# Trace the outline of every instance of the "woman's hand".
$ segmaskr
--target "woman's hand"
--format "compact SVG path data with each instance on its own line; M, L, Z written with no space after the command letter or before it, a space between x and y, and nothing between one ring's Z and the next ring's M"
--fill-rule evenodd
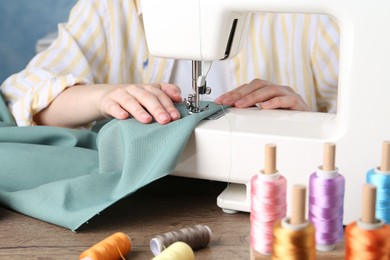
M160 124L166 124L172 121L180 118L180 113L173 104L181 101L181 91L175 84L109 84L87 85L76 85L66 89L52 101L50 105L38 113L34 115L34 120L37 125L49 125L73 128L80 127L95 121L110 117L121 119L126 119L132 116L139 121L143 123L148 123L152 122L153 118Z
M309 108L300 95L297 94L291 87L272 84L270 82L258 79L254 79L249 84L245 84L238 87L237 88L222 95L215 100L215 103L220 104L234 106L240 108L250 107L255 105L263 109L280 109L278 108L294 110L309 111Z
M176 85L170 84L136 84L116 86L117 85L105 87L104 92L99 102L99 109L104 117L112 116L118 119L125 119L132 116L142 123L150 123L154 117L156 121L161 124L165 124L180 118L180 113L173 104L182 101L180 89Z

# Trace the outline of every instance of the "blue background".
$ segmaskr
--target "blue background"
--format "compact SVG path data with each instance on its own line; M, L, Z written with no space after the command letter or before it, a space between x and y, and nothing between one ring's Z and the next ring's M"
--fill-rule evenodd
M51 32L56 32L58 23L67 21L70 10L77 0L0 0L0 84L9 76L14 73L18 72L23 69L35 54L35 49L36 41Z

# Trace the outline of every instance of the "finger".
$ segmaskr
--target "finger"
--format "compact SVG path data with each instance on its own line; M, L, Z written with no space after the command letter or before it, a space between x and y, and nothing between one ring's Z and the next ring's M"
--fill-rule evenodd
M121 119L121 120L129 118L130 114L125 110L117 103L112 100L111 100L107 102L105 112L105 117L110 116L115 117L113 118Z
M293 110L308 111L309 111L309 108L299 95L291 95L287 96L283 96L275 97L266 101L261 103L260 106L263 109L276 109L280 108Z
M243 98L263 88L268 86L270 83L267 81L262 80L258 79L253 79L250 83L242 85L233 90L228 92L221 96L216 99L215 102L219 104L232 105Z
M180 114L178 110L175 106L172 99L164 92L158 88L152 88L148 90L157 97L160 103L165 110L166 111L168 112L172 120L176 120L180 118ZM173 92L171 93L175 94L179 94L179 97L181 101L181 97L179 93L181 91L177 91L173 89L172 90ZM169 84L172 86L175 86L173 85Z
M142 123L150 123L152 120L152 116L140 105L136 99L127 93L128 92L123 91L119 96L114 97L106 102L104 106L104 110L108 114L118 119L124 119L129 118L130 114L136 119Z
M171 99L173 102L178 103L182 101L181 90L177 85L171 84L161 83L160 86L161 86L161 90L165 92Z
M172 119L169 113L160 102L160 98L162 98L162 95L167 96L159 88L154 85L140 86L136 86L132 85L125 89L129 91L129 95L133 96L140 105L138 106L143 106L153 117L157 122L161 124L165 124L169 123ZM133 107L128 107L126 103L125 109L132 113ZM155 93L159 93L158 95Z
M269 100L275 97L281 96L285 96L296 95L293 91L293 93L288 90L285 86L273 85L267 85L250 94L245 96L234 103L234 106L237 107L241 108L254 106L255 104Z
M227 105L232 105L238 100L244 97L247 92L249 84L244 84L222 95L216 99L215 100L214 102L218 104Z
M247 84L245 84L240 86L239 86L236 88L221 95L214 100L215 103L220 104L229 105L233 104L233 100L232 102L234 96L238 94L235 93L238 93L240 88Z

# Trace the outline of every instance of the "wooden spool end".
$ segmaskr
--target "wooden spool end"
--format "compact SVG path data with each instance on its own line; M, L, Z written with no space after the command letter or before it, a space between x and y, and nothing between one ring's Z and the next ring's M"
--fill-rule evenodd
M306 189L305 185L295 185L293 186L292 201L292 212L290 222L290 224L295 225L303 224L305 221L305 211L306 193Z
M273 174L277 172L276 165L276 145L274 144L267 144L265 148L265 165L264 174Z
M325 143L324 146L324 150L323 165L322 170L325 171L333 171L336 169L335 166L335 157L336 145L333 143Z
M382 147L382 158L381 163L380 170L386 172L390 172L390 141L384 141Z
M362 204L362 217L361 219L363 223L372 224L376 223L375 215L376 195L376 191L377 189L375 185L369 184L365 184L363 185Z

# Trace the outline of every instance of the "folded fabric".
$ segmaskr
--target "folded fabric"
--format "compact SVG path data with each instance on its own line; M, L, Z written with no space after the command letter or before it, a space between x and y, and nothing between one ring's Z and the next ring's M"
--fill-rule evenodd
M97 132L44 126L17 127L5 106L4 101L0 99L0 204L14 210L38 219L70 229L74 231L97 214L119 200L131 194L140 188L172 172L176 166L179 157L194 129L201 120L218 111L221 107L209 103L210 108L205 112L189 115L183 105L177 106L183 118L163 126L157 123L142 124L133 119L123 120L111 120Z

